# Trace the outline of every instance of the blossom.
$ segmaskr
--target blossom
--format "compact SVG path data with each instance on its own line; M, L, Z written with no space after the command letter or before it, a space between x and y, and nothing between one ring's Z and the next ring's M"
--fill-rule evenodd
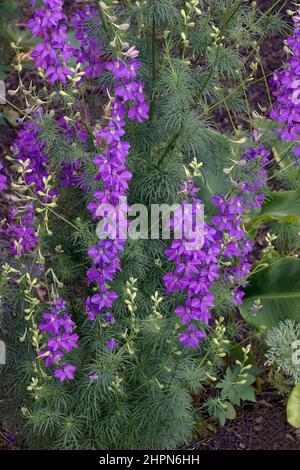
M186 333L183 333L179 335L179 341L187 347L185 348L198 348L199 346L199 340L204 339L205 335L203 331L199 329L197 330L194 325L190 325Z
M236 185L242 198L242 203L245 209L246 206L250 209L256 208L260 209L266 197L264 191L268 185L266 184L267 178L267 171L266 166L270 159L270 151L261 145L257 148L251 147L243 152L242 157L242 161L244 162L242 174L242 181L236 183Z
M57 367L53 375L62 381L66 379L73 379L73 374L76 369L76 367L61 362L65 355L78 347L77 343L79 338L77 334L74 332L75 324L70 315L66 311L67 304L61 297L57 296L53 301L49 302L51 309L42 314L42 320L38 325L39 330L47 337L47 342L44 350L40 353L40 357L44 359L46 367L53 365Z
M69 364L63 364L61 367L55 370L54 375L57 378L62 382L67 379L67 380L71 380L74 379L74 373L76 370L76 366Z
M42 203L49 203L55 200L57 194L57 190L51 189L45 197L45 181L49 176L48 168L49 164L48 157L45 152L46 144L39 138L40 130L38 123L32 122L25 122L22 128L19 132L13 146L13 152L17 160L26 163L26 171L24 177L24 182L34 193L37 199L41 200ZM12 254L22 254L31 251L37 244L39 239L36 234L34 217L35 211L35 201L24 201L23 205L17 205L12 198L8 213L7 231L11 241L11 250Z
M238 288L246 285L248 276L250 272L251 265L248 261L249 254L253 248L253 243L247 239L247 235L243 226L243 219L242 221L243 210L247 209L247 205L243 204L242 195L235 195L226 199L224 196L216 196L211 199L220 213L220 217L212 217L212 221L216 229L219 230L222 238L222 246L223 272L225 279L231 284L232 300L236 305L240 305L244 293ZM225 223L226 227L225 232L223 229Z
M243 169L243 174L234 184L234 193L225 197L217 194L211 198L216 210L216 214L212 216L209 224L204 222L204 242L202 248L193 250L187 248L186 239L174 240L165 251L168 261L176 265L174 270L164 275L163 279L165 287L167 293L182 291L186 296L185 304L175 307L175 314L180 318L185 331L179 335L179 341L188 348L191 347L198 348L204 336L203 326L209 323L214 305L213 285L222 276L230 290L232 302L236 305L241 305L245 294L242 288L246 286L251 267L249 256L253 248L253 241L249 240L243 224L243 216L249 209L260 208L265 197L263 191L266 185L266 179L267 173L264 166L269 162L270 152L263 147L254 148L247 149L242 153ZM181 191L190 198L193 207L199 202L196 197L198 190L190 177L181 187ZM247 181L243 180L246 174Z
M71 23L75 31L75 37L79 42L79 46L73 49L73 56L76 58L77 62L83 65L85 76L92 78L96 78L101 77L106 67L106 63L102 58L102 50L100 41L88 34L87 23L97 19L98 15L97 9L91 7L91 5L86 5L84 9L79 9L71 19Z
M299 140L300 124L300 38L300 10L298 10L296 15L293 16L294 24L294 28L293 35L287 39L287 45L291 53L289 57L285 68L281 71L275 73L272 78L273 93L276 99L273 110L270 114L271 119L278 121L279 125L277 131L282 140L288 142L296 142ZM294 154L296 158L300 158L300 153L299 146L294 146Z
M34 49L31 54L35 61L36 67L40 67L44 69L48 80L52 83L58 83L56 82L66 83L67 77L71 72L70 68L65 63L73 56L73 47L68 40L67 27L65 23L67 18L63 11L63 0L43 0L43 4L44 8L37 9L34 14L33 18L29 20L28 25L32 32L33 36L37 37L41 36L43 39Z
M141 81L135 81L136 73L140 66L137 60L124 61L119 59L113 59L106 64L106 68L114 77L114 92L115 96L111 101L109 121L106 126L95 129L95 144L104 150L93 159L97 169L95 180L101 182L102 187L94 192L94 200L89 203L88 207L92 213L95 220L104 220L106 214L102 206L110 204L114 207L119 204L120 198L126 194L132 174L126 167L126 159L130 149L130 144L124 140L126 121L126 104L143 105L139 112L137 109L135 116L131 113L131 118L141 122L148 117L149 106L145 102L145 98L143 92L144 88ZM125 240L119 235L112 237L113 228L110 223L105 223L104 230L108 238L104 240L99 240L97 246L90 247L88 252L94 265L87 273L88 284L98 284L99 292L92 295L86 301L86 308L89 319L94 320L97 314L103 313L112 307L114 302L117 298L117 293L109 288L107 282L112 281L115 274L121 270L119 255L124 250ZM108 344L108 348L114 349L115 344L112 339ZM116 322L109 317L108 323L112 325ZM127 212L127 207L122 207L123 212ZM128 112L128 119L130 111L131 107ZM120 223L120 219L115 222Z
M97 383L99 379L99 374L95 372L95 373L89 375L89 379L91 383Z
M148 119L148 114L149 108L147 104L145 103L139 103L137 104L136 104L131 107L128 112L128 116L130 120L136 120L141 123L142 122L146 119Z
M219 269L217 256L221 253L221 242L215 229L206 223L204 223L204 242L202 248L191 249L184 237L179 240L174 240L165 252L167 257L170 262L175 262L175 270L171 273L167 273L163 278L164 284L167 292L182 291L186 293L187 298L184 305L177 306L175 310L176 315L180 317L183 325L187 331L179 335L179 341L187 347L199 348L199 341L204 338L205 334L203 330L203 325L208 323L211 317L211 309L214 305L214 298L210 290L213 281L218 277ZM194 206L200 202L194 195L195 193L193 184L191 180L186 187L191 189L190 195Z
M115 348L116 344L116 342L114 338L113 338L107 342L107 347L109 350L113 350Z

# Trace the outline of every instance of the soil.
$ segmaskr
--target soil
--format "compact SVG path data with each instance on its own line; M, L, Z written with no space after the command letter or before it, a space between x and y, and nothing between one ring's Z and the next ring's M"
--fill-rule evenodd
M287 424L285 413L286 398L281 396L275 391L267 391L258 396L256 403L246 403L240 410L237 417L232 421L227 421L226 425L215 433L210 433L200 440L194 443L189 449L194 450L294 450L300 450L300 429L296 430Z

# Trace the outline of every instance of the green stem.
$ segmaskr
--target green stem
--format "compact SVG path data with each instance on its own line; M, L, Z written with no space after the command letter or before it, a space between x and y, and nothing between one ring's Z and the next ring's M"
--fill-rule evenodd
M97 9L102 22L102 25L107 34L108 32L108 25L106 16L103 10L103 9L100 4L100 0L96 0L96 7Z
M164 159L174 147L176 141L180 135L181 134L182 126L182 124L179 130L173 137L170 141L165 150L162 156L159 160L157 164L157 166L160 166Z
M229 118L231 124L235 132L237 131L237 129L235 125L234 121L229 108L224 95L223 94L222 89L220 89L220 93L224 102L224 105Z
M49 208L48 208L51 213L52 213L59 218L69 225L75 229L76 229L77 232L78 228L78 227L66 219L55 211L53 209Z
M152 77L154 83L156 80L156 26L155 19L153 16L152 25Z
M259 51L257 51L257 55L261 69L263 75L263 79L264 81L267 94L270 106L273 111L273 105L270 90L269 86L265 72L265 71L261 57L259 53Z

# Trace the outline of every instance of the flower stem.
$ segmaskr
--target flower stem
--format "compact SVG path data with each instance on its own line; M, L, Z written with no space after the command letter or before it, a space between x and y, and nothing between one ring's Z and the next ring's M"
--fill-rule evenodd
M99 15L101 19L103 28L104 28L105 32L109 33L108 32L108 28L107 19L104 12L102 6L101 8L100 0L96 0L96 7L99 13Z
M153 82L157 81L156 80L156 25L154 16L153 15L152 26L152 74Z

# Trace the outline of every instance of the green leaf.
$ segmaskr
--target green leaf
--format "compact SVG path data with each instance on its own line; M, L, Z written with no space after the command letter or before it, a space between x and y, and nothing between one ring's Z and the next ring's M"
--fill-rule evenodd
M276 220L280 222L287 222L296 225L300 225L300 188L295 190L285 191L274 191L264 204L259 214L252 217L251 221L247 223L247 231L252 232L255 234L257 229L262 223L273 220Z
M226 419L232 420L236 418L236 411L234 407L231 403L227 401L228 402L224 402L224 406L225 404L227 408L226 407L225 415Z
M239 396L241 400L246 401L246 400L249 401L254 402L256 401L255 394L253 390L250 386L245 384L246 385L240 385L239 390Z
M290 191L281 191L273 192L271 197L263 206L261 212L260 217L273 219L280 220L284 220L291 223L300 224L300 187L299 189Z
M272 258L269 262L269 266L258 271L249 278L249 285L246 290L246 294L243 305L240 308L241 313L245 320L252 326L257 328L264 327L269 329L279 324L279 322L288 319L293 319L300 322L300 260L293 257L286 257L276 259ZM262 306L261 310L256 313L251 312L251 307L253 307L254 301L260 299Z
M197 195L205 205L206 211L211 212L215 212L215 207L211 202L211 198L217 194L225 194L229 191L230 187L230 182L228 176L223 172L223 168L226 166L226 162L222 167L220 163L216 164L212 163L212 164L204 166L202 173L203 177L195 177L195 183L199 190Z
M292 426L296 428L300 428L300 381L294 388L292 391L288 401L286 410L288 423Z
M245 379L245 383L240 383L241 379L240 375L241 371L240 367L236 367L232 370L228 366L224 377L216 386L217 389L221 389L221 398L227 398L232 403L240 407L241 400L255 401L255 396L253 391L250 385L255 381L255 377L251 374L247 374L247 378Z
M3 109L3 115L10 125L14 127L18 127L18 120L19 116L18 112L8 106L5 106Z

